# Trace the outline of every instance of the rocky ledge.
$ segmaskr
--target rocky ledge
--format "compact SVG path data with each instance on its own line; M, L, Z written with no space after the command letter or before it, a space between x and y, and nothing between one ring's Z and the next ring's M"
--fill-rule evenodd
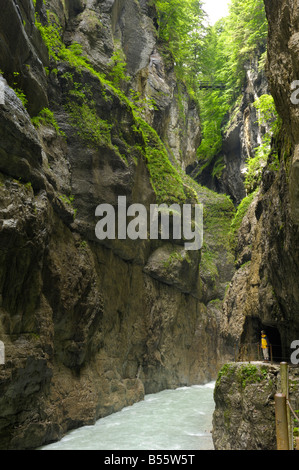
M214 394L216 408L213 417L213 442L216 450L276 450L276 433L274 395L281 391L280 374L280 365L258 362L244 363L238 362L225 364L220 371L216 383ZM289 385L290 399L293 409L298 409L299 383L299 368L291 368L289 375Z

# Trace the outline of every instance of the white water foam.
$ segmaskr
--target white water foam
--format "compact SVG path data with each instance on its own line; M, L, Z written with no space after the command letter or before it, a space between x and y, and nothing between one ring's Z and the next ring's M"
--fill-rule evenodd
M70 432L61 441L42 447L41 450L210 450L214 449L211 435L212 425L212 415L215 407L213 398L214 382L204 385L197 385L189 387L181 387L175 390L167 390L154 394L146 395L144 401L125 408L121 411L101 419L92 426L86 426Z

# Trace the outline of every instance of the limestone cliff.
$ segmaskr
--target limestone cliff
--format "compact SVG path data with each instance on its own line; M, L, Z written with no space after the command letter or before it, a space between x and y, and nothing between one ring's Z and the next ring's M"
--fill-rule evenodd
M214 393L216 408L213 418L213 439L216 450L276 450L277 446L276 439L275 407L274 400L275 393L281 393L281 384L280 369L278 365L264 364L254 363L229 363L224 366L219 373ZM289 396L293 409L297 409L299 401L299 380L298 369L290 369L289 381L290 387Z
M290 84L294 79L296 72L293 68L292 39L296 33L296 15L292 11L289 2L273 6L265 2L269 25L268 58L268 79L277 109L283 121L280 133L275 137L267 165L263 172L262 184L245 217L238 235L237 248L237 264L240 268L235 275L225 300L225 307L227 323L224 327L225 334L231 337L236 347L246 343L254 343L259 340L260 328L267 327L273 344L276 348L275 354L277 358L289 359L291 353L290 346L293 340L299 337L298 308L298 240L298 220L296 216L298 203L295 189L298 185L296 170L296 117L297 107L290 102ZM287 29L284 21L291 21L292 28ZM280 18L278 24L275 18Z
M5 346L5 364L0 366L0 446L4 449L29 449L58 439L70 429L93 422L97 419L142 399L145 393L213 380L227 347L218 334L221 323L221 301L234 270L227 234L234 208L230 200L194 184L184 173L184 167L193 162L200 135L200 125L196 107L175 75L174 65L163 45L157 42L155 8L143 0L67 0L7 0L2 7L0 30L1 89L4 93L4 103L0 106L0 337ZM95 238L95 207L104 202L116 207L118 196L126 196L128 204L141 203L147 208L154 202L203 202L205 206L205 242L202 251L186 252L182 241L108 240L101 242Z
M222 146L220 152L214 156L208 166L203 162L197 162L195 168L189 167L190 173L197 181L215 191L229 195L237 207L246 195L246 191L244 179L248 164L248 159L255 157L255 151L261 144L265 129L258 122L258 114L256 109L253 104L264 94L269 94L268 84L263 65L263 55L265 51L261 50L256 50L253 57L244 64L244 78L242 87L239 91L239 95L235 101L231 106L230 112L225 116L222 126ZM219 172L215 172L215 168L221 161L224 168Z
M279 133L274 137L267 165L264 169L261 186L255 196L244 218L237 237L236 259L238 267L225 297L224 304L225 320L223 324L222 335L227 339L239 360L258 359L256 346L259 341L261 328L265 330L273 347L273 358L277 363L282 360L289 361L292 353L291 343L299 337L298 295L299 291L298 276L298 246L299 242L297 149L298 145L298 106L291 102L291 83L297 79L298 67L297 56L298 16L297 3L292 1L264 1L269 25L267 75L270 91L273 96L277 110L282 119L282 125ZM220 413L216 412L215 425L219 448L244 448L246 444L241 433L230 437L226 443L221 442L221 431L224 441L227 437L225 423L219 424ZM248 448L260 448L267 445L267 441L258 444L254 437L256 431L253 425L247 427L246 433L251 436ZM267 415L261 417L261 422L267 425ZM260 401L256 406L261 407Z
M258 123L258 115L257 111L253 105L262 95L268 93L268 85L264 70L259 64L262 59L262 53L257 51L254 57L245 64L245 78L243 90L232 111L228 122L225 127L222 151L224 158L225 167L218 184L220 190L225 193L230 195L233 201L238 205L246 195L246 189L244 183L244 178L247 167L248 159L254 158L256 149L262 144L263 135L265 131Z

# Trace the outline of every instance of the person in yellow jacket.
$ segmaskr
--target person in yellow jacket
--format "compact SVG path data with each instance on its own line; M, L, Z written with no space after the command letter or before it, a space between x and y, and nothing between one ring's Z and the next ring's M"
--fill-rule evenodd
M261 333L261 347L263 352L263 356L265 361L269 361L269 350L270 344L267 336L266 335L264 330L262 330Z

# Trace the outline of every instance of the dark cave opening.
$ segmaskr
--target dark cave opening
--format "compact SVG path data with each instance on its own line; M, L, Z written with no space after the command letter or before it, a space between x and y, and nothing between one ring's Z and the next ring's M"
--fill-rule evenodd
M261 328L265 331L271 345L272 351L272 357L274 362L280 362L284 360L282 352L282 348L281 339L279 331L276 327L265 325Z
M271 345L272 354L272 358L273 362L280 362L285 360L283 353L281 338L279 330L276 326L267 325L262 323L258 317L247 317L245 321L243 332L241 338L241 349L243 358L245 359L244 354L245 350L245 356L248 351L250 351L250 357L246 360L252 360L257 359L262 360L262 353L259 347L261 339L261 331L264 330L268 338Z

